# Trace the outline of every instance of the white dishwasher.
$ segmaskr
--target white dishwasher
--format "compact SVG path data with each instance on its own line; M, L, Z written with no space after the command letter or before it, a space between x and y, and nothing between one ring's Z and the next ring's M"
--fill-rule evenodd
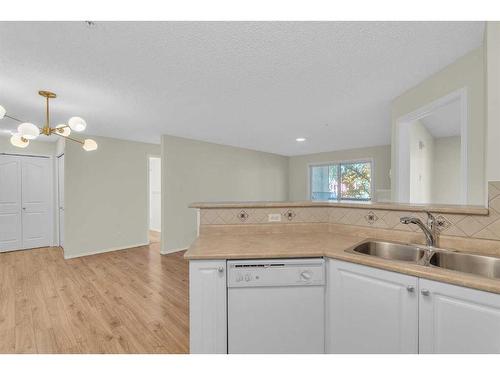
M283 259L228 261L228 286L228 353L325 353L324 339L325 271L324 258L305 258L303 259Z

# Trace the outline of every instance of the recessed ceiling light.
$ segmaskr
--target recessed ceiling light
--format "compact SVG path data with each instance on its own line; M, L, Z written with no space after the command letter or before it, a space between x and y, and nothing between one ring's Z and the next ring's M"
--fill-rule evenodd
M300 137L295 139L297 140L296 141L298 142L302 142L306 141L306 138Z

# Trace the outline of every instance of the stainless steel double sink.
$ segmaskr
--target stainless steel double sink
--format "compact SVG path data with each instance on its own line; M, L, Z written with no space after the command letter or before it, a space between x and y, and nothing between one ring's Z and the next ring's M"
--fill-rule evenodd
M472 274L489 278L500 279L500 258L496 257L469 253L465 253L436 248L429 249L425 246L421 245L406 244L380 241L367 241L345 251L356 254L362 254L379 258L398 261L409 262L426 266L435 267Z

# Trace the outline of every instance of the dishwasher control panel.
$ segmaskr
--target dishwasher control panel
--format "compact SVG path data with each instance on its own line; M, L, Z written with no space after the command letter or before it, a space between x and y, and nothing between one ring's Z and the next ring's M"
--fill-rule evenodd
M271 286L310 285L325 285L325 263L323 258L305 258L303 259L274 259L254 260L228 261L227 264L228 271L227 278L228 287L248 287Z

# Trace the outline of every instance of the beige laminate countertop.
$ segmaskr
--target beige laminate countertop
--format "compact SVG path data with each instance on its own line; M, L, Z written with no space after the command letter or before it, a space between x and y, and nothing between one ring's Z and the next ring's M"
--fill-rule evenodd
M424 278L496 293L500 293L500 280L495 280L464 273L404 262L387 260L365 255L348 253L345 250L369 238L364 238L333 233L285 233L281 234L260 234L242 235L226 234L202 235L193 243L185 254L185 258L189 260L230 259L245 259L319 257L326 257L374 267Z

